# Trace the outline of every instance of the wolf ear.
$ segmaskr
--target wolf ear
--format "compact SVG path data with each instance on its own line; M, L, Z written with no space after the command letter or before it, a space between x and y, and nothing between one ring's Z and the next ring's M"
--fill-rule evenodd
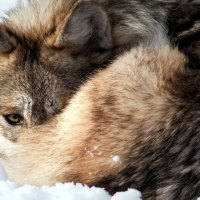
M79 52L82 50L87 51L96 51L109 50L112 46L110 24L106 13L100 6L93 2L81 2L75 9L70 17L67 22L62 29L61 33L57 42L57 46L70 46L74 52Z
M0 25L0 53L10 53L16 46L16 39L12 36L11 36L6 28L2 25Z

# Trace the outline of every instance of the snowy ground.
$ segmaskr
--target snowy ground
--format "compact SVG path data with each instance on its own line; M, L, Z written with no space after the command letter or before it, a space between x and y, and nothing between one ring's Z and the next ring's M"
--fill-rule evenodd
M54 186L51 187L47 186L37 187L29 185L19 186L13 182L7 180L6 174L0 166L0 199L3 200L67 200L122 200L141 200L141 194L137 191L133 189L131 189L126 192L117 193L113 196L111 197L104 189L92 187L92 188L87 187L80 184L76 184L76 185L72 183L60 184L59 183Z

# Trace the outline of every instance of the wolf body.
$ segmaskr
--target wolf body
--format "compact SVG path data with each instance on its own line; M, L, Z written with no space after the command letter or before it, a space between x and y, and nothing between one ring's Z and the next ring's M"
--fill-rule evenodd
M111 193L133 187L141 191L144 199L153 200L195 199L200 195L199 158L200 151L199 142L199 98L200 94L199 87L200 72L187 69L188 61L182 53L166 44L156 47L137 47L119 58L107 68L100 71L84 84L62 112L42 125L29 125L28 115L21 125L10 127L2 116L1 121L1 161L10 178L22 184L27 183L38 185L60 182L73 181L106 188ZM14 142L9 140L15 138ZM15 130L15 136L12 135Z
M135 0L130 5L123 1L114 2L110 1L59 1L31 1L26 5L20 5L17 9L10 12L8 18L0 25L0 161L11 179L21 184L28 183L38 185L70 181L85 183L89 185L103 186L111 192L125 189L129 187L134 187L142 191L145 199L175 199L180 196L184 200L186 193L192 199L199 195L198 161L198 125L198 113L199 77L197 71L183 68L191 65L186 62L187 58L179 52L168 47L163 47L159 50L154 48L139 48L130 52L106 69L95 75L83 87L79 88L94 71L101 68L115 56L124 50L148 41L155 33L166 18L162 6L154 11L145 10L145 15L139 8L143 5L149 5L149 9L162 2L158 1L146 2L141 0L135 12L139 20L131 24L130 19L132 12L128 10L132 4L137 5ZM179 25L179 31L191 25L183 20ZM119 163L112 162L115 156L122 159ZM195 8L190 21L198 15ZM186 35L182 30L182 38L187 39ZM193 125L187 123L191 116ZM188 194L189 190L193 185L195 189ZM167 5L178 5L163 2ZM126 19L120 17L129 15Z

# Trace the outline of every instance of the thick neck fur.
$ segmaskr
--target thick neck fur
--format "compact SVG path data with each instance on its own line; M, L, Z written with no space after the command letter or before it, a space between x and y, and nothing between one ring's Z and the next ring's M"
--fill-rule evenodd
M86 132L90 133L86 139L87 149L92 151L94 157L84 162L89 163L96 162L100 164L92 169L96 174L95 180L89 178L82 181L90 184L105 187L112 193L121 190L125 190L130 187L134 187L142 191L144 199L155 199L159 200L164 199L196 199L199 194L200 183L199 170L199 96L200 93L198 84L200 77L199 71L191 71L187 69L187 59L180 53L176 50L164 45L158 49L150 48L137 48L133 50L121 57L112 65L95 76L86 84L72 101L70 110L74 108L84 98L84 107L87 111L85 117L82 111L82 118L89 118L88 122L83 122L90 128ZM110 174L108 176L109 167L106 167L105 177L103 174L103 167L111 155L119 155L122 163L110 164ZM98 150L92 150L95 145L98 145ZM102 157L97 154L102 151ZM91 170L89 166L86 171Z

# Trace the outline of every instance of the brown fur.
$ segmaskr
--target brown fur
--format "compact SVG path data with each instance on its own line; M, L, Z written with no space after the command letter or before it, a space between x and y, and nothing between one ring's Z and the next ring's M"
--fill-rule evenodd
M10 13L8 18L0 25L0 153L0 160L11 179L19 183L29 183L38 185L69 181L81 182L86 184L106 187L111 192L132 187L137 188L143 192L144 198L153 199L176 199L180 196L183 200L185 196L181 191L185 186L189 188L195 185L195 190L183 190L193 198L199 195L198 168L194 168L198 163L198 144L193 144L198 138L198 127L196 131L198 119L198 89L199 77L197 72L184 71L185 58L182 54L168 46L164 46L160 49L152 48L140 48L133 50L106 69L97 74L79 90L80 85L85 81L86 77L97 69L102 68L117 52L151 38L166 19L166 14L161 5L155 10L150 10L161 1L154 1L150 3L143 1L130 1L125 10L122 9L125 1L121 1L112 8L113 1L99 1L101 4L91 1L52 1L51 0L36 4L31 0L29 8L22 5ZM13 126L6 121L6 115L14 113L20 114L23 118L23 124ZM121 162L116 163L111 159L115 155L121 156ZM194 115L193 127L186 122ZM129 14L118 15L119 9ZM78 89L78 93L70 102L71 98ZM192 173L191 181L187 182L190 173ZM186 145L190 139L192 145ZM179 155L181 160L176 160Z
M67 1L63 0L52 0L43 1L31 0L26 4L20 3L16 9L9 12L8 16L0 26L0 60L1 67L0 76L2 104L7 103L7 94L13 93L22 95L26 94L31 100L34 107L33 112L34 123L42 123L62 110L81 84L96 70L103 67L114 58L118 54L129 48L152 38L160 27L167 27L168 23L170 30L179 27L178 32L178 38L173 38L177 42L182 41L179 36L185 31L184 26L188 22L188 18L193 22L197 20L199 11L198 3L187 1L183 3L174 0L169 2L157 0L151 2L131 0L122 0L115 2L115 0L83 1L71 0ZM186 19L178 16L175 21L176 16L170 17L174 10L180 8L181 13L185 14L184 5L187 9L192 9L191 13ZM199 49L198 45L190 47L191 43L186 46L183 41L181 48L186 52L195 53L195 58ZM45 106L49 102L53 102L54 106L53 111ZM177 36L176 31L173 35Z
M64 109L73 95L88 76L96 70L103 67L114 56L124 49L149 40L162 26L166 26L167 17L174 6L181 5L179 1L172 1L168 2L155 0L150 3L143 1L126 1L122 0L117 3L113 0L105 1L79 1L75 0L65 1L66 0L44 1L31 0L26 4L20 3L16 9L9 12L8 16L0 26L0 82L1 88L0 105L2 114L17 112L24 115L24 108L29 119L29 124L42 124L53 118ZM7 131L3 134L15 141L18 136L12 136ZM190 17L193 19L198 9L196 7ZM183 18L181 24L179 21L175 24L180 26L186 22ZM196 3L187 4L193 8ZM173 28L174 24L171 22L169 26ZM127 7L122 6L127 2ZM197 49L192 47L192 51ZM152 9L156 6L156 10Z
M186 70L187 60L178 50L165 45L155 47L139 47L130 51L116 61L106 69L102 70L90 79L80 90L70 102L69 106L54 118L42 125L33 125L25 124L21 127L12 127L18 135L17 142L13 143L1 136L1 143L5 142L6 146L1 146L1 152L4 156L1 161L11 179L23 184L28 183L39 185L49 183L72 181L104 187L109 191L113 192L126 189L130 187L134 187L142 191L144 199L174 199L196 199L200 190L199 173L199 118L198 105L200 92L198 84L200 77L199 73ZM114 162L112 157L118 154L121 158L120 162ZM2 132L7 132L2 125ZM5 124L2 118L1 124Z

